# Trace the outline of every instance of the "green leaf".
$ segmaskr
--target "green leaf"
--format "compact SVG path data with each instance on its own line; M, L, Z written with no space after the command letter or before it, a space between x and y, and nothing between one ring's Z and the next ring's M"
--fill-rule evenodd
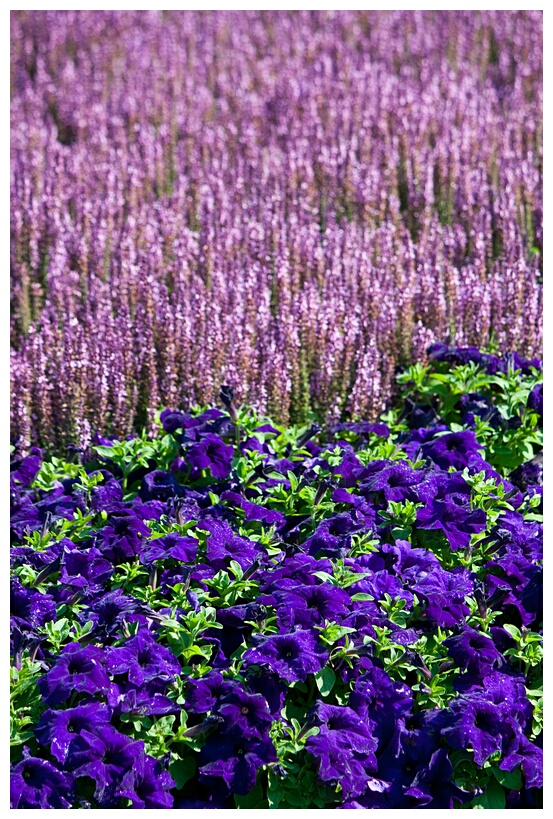
M182 788L185 783L194 777L197 767L197 766L194 756L188 756L183 759L178 759L171 763L169 767L169 772L175 781L177 789Z
M542 688L536 689L530 689L526 688L526 693L529 698L536 697L540 698L543 697L543 690Z
M235 794L235 804L238 809L255 809L263 802L264 796L263 786L258 782L247 795L241 796Z
M104 457L108 458L112 458L114 454L113 447L107 446L96 446L92 448L98 454Z
M513 625L509 624L504 624L503 627L515 640L520 641L521 633L519 629Z
M471 802L472 807L478 807L486 809L505 809L506 802L505 791L495 778L491 778L486 786L483 794Z
M270 809L275 809L279 807L279 805L283 798L284 794L284 790L280 778L269 769L268 777L267 798Z
M402 539L400 540L408 540L411 533L411 528L394 527L391 532L394 540Z
M231 558L230 563L230 569L233 573L236 579L240 580L243 575L243 570L240 564Z
M493 768L492 771L499 784L505 788L511 790L520 790L523 786L520 766L510 772L504 771L497 768Z
M312 574L322 580L324 582L332 582L334 579L333 575L329 574L328 572L322 571L316 571Z
M329 666L325 666L323 669L315 674L315 681L318 689L322 696L328 696L334 687L336 680L336 676L334 671Z
M287 788L285 795L286 802L290 805L297 808L308 808L310 801L310 795L306 795L298 790Z
M299 483L298 479L294 473L289 470L287 472L287 477L290 483L291 488L292 492L296 492Z

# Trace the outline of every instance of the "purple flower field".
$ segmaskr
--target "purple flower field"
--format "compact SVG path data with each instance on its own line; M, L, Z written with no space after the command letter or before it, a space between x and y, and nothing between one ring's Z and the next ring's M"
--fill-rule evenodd
M121 435L152 426L159 406L189 406L214 402L221 384L233 384L238 399L285 422L303 422L312 410L321 419L348 420L353 412L374 420L388 400L396 366L422 358L433 341L514 349L525 355L540 355L541 341L542 163L542 12L19 12L12 13L12 430L21 448L87 443L100 428Z
M12 11L11 16L11 226L10 807L14 809L542 809L543 706L542 11L129 11Z

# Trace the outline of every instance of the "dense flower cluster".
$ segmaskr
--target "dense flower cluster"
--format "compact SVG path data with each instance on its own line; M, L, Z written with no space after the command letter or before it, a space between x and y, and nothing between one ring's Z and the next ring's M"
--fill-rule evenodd
M373 420L388 398L396 367L422 357L429 343L446 338L456 344L496 344L535 356L541 347L542 167L542 12L536 11L369 12L365 11L236 12L14 11L11 18L12 162L11 186L12 354L12 430L21 447L87 445L95 429L122 436L152 425L157 407L213 403L221 382L234 385L238 399L284 423L304 421L313 410L322 419L348 420L351 412ZM195 457L198 470L209 455L209 443L203 441Z
M232 390L222 389L226 412L213 409L194 414L164 410L157 438L99 439L82 464L43 459L38 449L12 463L12 807L17 808L121 807L144 808L450 808L459 803L482 807L539 807L541 782L541 636L542 580L539 362L440 348L434 368L415 366L401 376L405 405L374 424L360 421L330 429L285 429L235 406ZM533 459L531 478L522 482L519 471Z

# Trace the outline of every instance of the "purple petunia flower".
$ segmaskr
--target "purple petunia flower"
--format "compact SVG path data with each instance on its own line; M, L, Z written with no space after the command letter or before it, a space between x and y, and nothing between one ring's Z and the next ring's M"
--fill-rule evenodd
M127 674L128 680L136 686L142 686L154 679L159 677L166 681L170 681L180 674L180 664L171 651L159 644L147 629L140 629L137 634L127 641L123 647L107 648L105 659L105 667L113 675Z
M134 768L144 753L144 742L136 741L121 733L108 724L98 729L93 733L83 729L74 739L69 747L65 766L74 773L75 777L90 777L96 784L94 797L101 807L114 807L121 799L115 792L125 774Z
M209 469L213 478L220 480L227 478L230 473L234 451L233 447L225 444L219 436L211 433L206 433L199 442L192 444L186 452L186 457L192 468L190 479L194 480L200 477L202 469Z
M214 710L220 699L234 689L236 683L225 680L219 672L211 671L199 679L189 679L185 705L186 710L193 713L203 714L208 712Z
M460 472L468 465L470 456L478 453L481 447L473 431L464 431L441 435L429 442L422 445L422 452L425 458L429 458L441 469L447 471L451 466Z
M104 478L104 481L92 489L90 506L93 510L98 511L106 510L110 511L112 506L114 506L123 500L123 490L120 483L114 477L111 473L105 470L101 470L90 473L91 475L102 474Z
M472 594L474 590L474 584L469 572L460 566L450 572L444 571L439 567L435 567L425 576L419 577L413 587L413 591L426 602L424 616L433 626L451 627L458 623L462 622L469 612L468 607L465 602L465 597Z
M155 470L146 474L143 478L140 493L140 497L146 501L154 499L165 501L176 494L178 484L173 475L161 470Z
M89 620L95 623L95 633L104 637L108 637L117 631L126 619L134 615L136 619L145 608L144 604L135 598L124 594L121 589L116 589L106 594L80 615L85 622Z
M459 750L473 749L475 763L481 767L491 754L502 749L504 740L505 724L500 710L496 705L480 700L472 700L464 697L460 697L450 703L451 715L448 725L441 730L441 734L454 749ZM511 726L507 726L507 730L512 734Z
M422 455L422 445L435 439L438 434L444 432L448 432L449 428L443 424L436 424L428 429L424 428L415 429L407 433L401 435L398 439L398 443L401 443L403 449L411 461L414 462L421 459Z
M228 524L224 521L206 520L201 523L201 528L205 529L210 533L207 542L206 555L210 566L217 571L228 567L230 560L236 560L244 570L253 563L258 554L258 550L254 542L235 534Z
M415 470L403 461L386 463L378 472L374 472L361 482L359 492L364 495L375 493L381 493L386 501L395 501L414 500L418 497L411 487L421 483L425 476L423 470Z
M277 673L267 671L265 668L256 669L251 667L246 670L246 677L249 688L255 693L260 693L266 700L273 719L279 716L285 701L287 689L287 684Z
M64 763L70 743L83 730L93 732L110 722L111 711L106 704L98 702L92 702L68 709L58 710L49 709L43 713L35 729L35 736L40 744L50 748L50 752L60 763Z
M397 721L394 733L383 752L379 754L378 769L379 775L390 781L391 785L386 794L386 807L404 808L413 806L413 799L406 795L406 791L420 772L427 769L433 754L439 747L439 738L433 730L426 717L427 712L420 712L413 716L407 714L399 717Z
M297 586L314 585L320 581L313 573L317 571L324 571L332 574L333 568L329 559L317 559L312 556L301 553L297 553L269 572L265 572L261 579L260 588L268 594L282 588L292 588Z
M130 683L124 684L112 683L107 696L108 705L113 708L114 716L119 716L123 713L139 716L159 716L179 713L182 707L159 691L151 691L159 686L164 691L167 685L157 680L148 684L148 688L137 688Z
M273 719L268 707L265 697L260 694L251 694L236 686L222 698L216 712L225 718L224 730L235 729L240 730L244 736L249 738L254 737L262 738L267 735L269 727Z
M147 809L168 809L173 807L173 797L169 792L176 784L169 773L164 769L160 763L150 756L144 754L136 760L132 769L125 774L115 791L116 796L125 798L130 800L132 808Z
M402 597L410 607L413 602L413 596L412 592L404 587L399 578L395 576L386 570L374 572L373 577L367 577L351 585L350 589L352 593L367 593L372 595L375 600L382 600L387 593L393 598Z
M267 509L261 505L247 500L238 493L228 490L221 493L221 499L228 501L233 505L241 509L245 512L245 521L257 520L262 521L269 525L275 524L277 529L285 522L285 516L277 510Z
M320 523L314 533L304 543L302 548L314 557L320 554L326 557L345 557L351 548L351 534L363 528L361 524L357 523L349 512L342 512L324 520Z
M144 546L139 557L141 563L146 566L150 565L156 561L168 558L184 563L193 563L196 557L198 549L198 542L195 538L181 535L176 532L167 534L163 537L148 541Z
M463 803L472 798L472 794L456 786L451 780L453 769L446 750L442 748L435 751L427 765L422 770L418 771L409 788L405 789L405 795L415 801L416 806L438 809L450 809L454 808L454 802Z
M376 772L377 764L375 753L377 742L369 727L351 708L343 706L334 706L318 703L311 712L311 720L320 727L319 733L306 739L306 748L318 761L318 775L321 780L333 784L341 783L343 792L347 796L358 796L366 790L368 774Z
M42 462L42 451L36 447L32 447L30 455L24 458L15 460L10 464L10 487L12 492L16 491L20 488L26 488L30 487L40 469Z
M438 558L429 550L418 548L413 548L409 542L397 539L393 545L384 544L381 549L382 553L389 552L397 556L397 561L394 566L394 570L404 583L410 585L428 576L429 572L441 568Z
M539 383L534 387L530 393L528 398L527 405L528 409L532 410L538 414L543 419L543 384Z
M481 678L493 668L501 665L505 662L503 657L497 649L492 639L488 636L471 628L465 627L460 633L444 640L443 644L448 650L449 654L459 668L468 671L469 675Z
M485 368L488 373L493 374L501 370L502 363L498 357L493 355L480 352L477 347L451 347L442 343L435 343L428 348L428 355L435 360L443 362L448 362L455 365L472 362Z
M220 630L210 629L205 632L206 636L219 638L223 653L228 658L237 650L244 640L248 640L253 630L252 622L259 622L265 619L267 615L267 611L264 605L256 602L247 604L218 609L216 616L217 621L224 627Z
M61 518L70 519L78 507L84 513L85 505L83 497L73 498L65 494L63 486L59 485L44 495L43 499L37 502L30 494L18 495L16 486L16 501L12 509L10 520L12 533L19 541L22 537L27 526L31 531L41 530L43 526Z
M355 422L339 423L333 426L330 431L332 435L336 435L341 432L347 431L360 436L367 436L371 434L388 439L390 432L389 428L384 422L372 422L362 421L360 422Z
M246 737L240 729L234 728L223 734L218 732L211 735L200 752L199 759L199 773L202 778L208 777L221 778L234 794L245 795L252 789L256 782L257 770L262 766L272 762L276 762L277 756L273 745L269 737L261 739Z
M442 530L446 536L452 549L457 550L466 548L469 544L471 534L481 533L486 529L487 519L485 511L481 509L471 510L464 505L464 496L453 495L442 500L434 499L418 510L416 524L421 529Z
M525 681L523 676L518 677L497 671L493 671L483 678L481 685L474 685L466 690L462 696L471 699L480 699L493 704L499 708L505 721L510 722L517 734L525 732L531 723L533 711L532 706L526 696Z
M79 549L69 541L65 540L61 561L60 582L71 587L80 588L89 592L99 592L103 585L113 574L114 568L111 562L105 558L97 548Z
M532 742L524 735L520 734L512 745L508 753L499 764L499 768L503 770L512 771L520 764L524 775L525 785L526 789L543 787L543 753L542 749Z
M51 595L34 589L29 589L23 586L18 578L14 576L11 580L10 591L10 610L12 623L20 625L22 629L29 628L35 629L44 625L48 621L56 620L56 605Z
M305 681L309 673L315 673L322 669L328 659L328 652L318 645L311 632L299 630L291 634L275 635L259 639L258 644L245 652L242 659L246 667L253 664L263 666L275 672L288 682Z
M274 594L278 622L280 626L288 630L295 626L300 626L307 629L314 625L323 624L325 619L331 621L339 621L347 614L351 601L349 595L342 589L328 583L323 583L318 585L297 586Z
M519 466L509 474L509 478L512 483L523 492L527 491L531 487L539 488L543 482L543 458L541 452L537 456Z
M58 705L62 703L74 692L93 694L100 693L106 693L109 687L109 678L102 665L104 655L101 649L91 646L83 648L77 643L71 643L63 648L54 665L46 675L38 680L38 686L44 702L49 705Z
M72 775L66 772L62 772L48 761L30 756L27 747L23 753L23 759L12 768L10 780L10 808L15 809L69 809L72 805L74 786L74 779Z
M408 425L410 429L417 429L429 427L435 424L438 419L437 413L433 406L429 404L416 403L410 398L406 398L403 410L400 417Z
M160 415L160 420L165 431L172 434L179 429L185 430L191 427L201 425L201 420L183 412L166 409Z
M516 351L506 353L500 364L500 371L506 373L509 367L513 370L520 370L523 375L530 375L532 367L542 371L543 367L543 363L541 359L535 358L530 360L523 357Z
M493 427L496 428L502 425L504 420L501 414L489 398L478 393L463 394L458 403L458 408L461 413L461 423L468 426L474 426L475 422L475 416L485 420Z
M391 741L399 717L411 711L413 704L413 696L411 690L406 684L391 680L388 674L381 669L373 666L356 680L355 686L350 695L349 705L366 724L371 724L373 734L379 743L379 749L384 747Z
M104 556L115 565L131 560L140 553L143 546L143 538L150 535L150 530L137 515L127 509L112 514L107 525L97 533L96 544Z
M353 451L346 451L341 464L334 468L334 473L341 476L340 483L342 487L351 488L355 486L359 480L363 478L368 472L367 468L362 464Z

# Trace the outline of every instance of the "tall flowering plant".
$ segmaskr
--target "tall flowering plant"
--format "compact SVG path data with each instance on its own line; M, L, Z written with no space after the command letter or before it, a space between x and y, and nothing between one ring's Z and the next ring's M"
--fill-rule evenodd
M388 398L396 368L424 355L428 344L446 338L455 345L495 345L532 357L541 347L542 166L542 14L536 11L368 12L164 12L15 11L11 18L11 108L12 434L22 456L35 446L87 446L95 429L123 436L152 425L159 404L180 409L215 401L220 383L234 385L237 398L287 424L310 418L348 420L356 413L374 420Z

